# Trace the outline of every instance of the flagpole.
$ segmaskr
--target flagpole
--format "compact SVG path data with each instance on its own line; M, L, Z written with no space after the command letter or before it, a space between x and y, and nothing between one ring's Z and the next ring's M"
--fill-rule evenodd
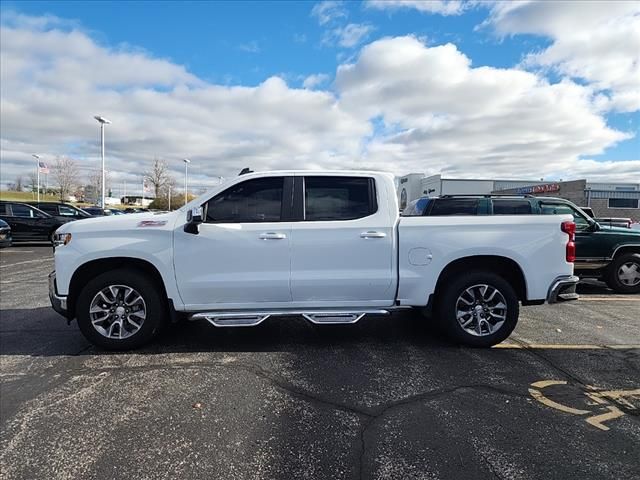
M36 160L37 180L37 202L40 202L40 167L39 162L40 156L36 154L32 154L32 155Z

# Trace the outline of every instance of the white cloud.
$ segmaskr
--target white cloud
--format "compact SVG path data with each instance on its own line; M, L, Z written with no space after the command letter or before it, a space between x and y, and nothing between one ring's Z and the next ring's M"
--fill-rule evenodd
M463 13L466 4L460 0L367 0L366 7L384 10L414 9L420 12L445 15L457 15Z
M348 14L343 1L330 0L326 0L315 4L310 14L317 19L320 25L323 25L331 23L337 20L347 18Z
M119 50L100 46L82 31L51 28L25 28L3 25L1 31L1 124L0 141L2 182L12 181L16 174L27 174L32 168L31 153L39 153L49 160L59 154L67 154L78 159L81 166L99 166L98 124L92 116L100 113L114 122L106 129L107 165L114 173L114 183L120 185L124 179L137 186L139 176L156 156L167 159L173 166L176 177L181 175L180 159L186 156L193 160L192 172L201 176L232 175L245 166L264 169L345 164L356 168L362 138L370 133L370 125L343 111L331 92L289 88L281 78L271 77L256 87L226 86L207 83L188 73L184 67L140 52Z
M499 35L528 34L542 35L552 39L553 43L542 51L529 54L524 61L524 66L551 68L568 77L581 79L606 95L607 102L602 102L600 107L625 112L640 111L640 3L632 1L536 2L495 2L488 19L483 25L492 27Z
M330 78L330 76L326 74L321 73L319 74L313 74L306 77L303 82L303 87L307 89L312 89L326 83Z
M182 178L182 157L192 158L193 183L217 184L216 175L230 176L246 166L256 169L297 168L377 168L401 174L410 171L443 172L450 175L548 178L556 173L563 178L588 175L612 179L628 177L639 162L593 162L579 157L595 155L628 136L607 126L597 109L591 89L567 80L552 86L537 74L513 69L472 68L470 60L452 44L428 47L414 37L385 38L365 46L353 64L339 66L336 78L337 92L319 89L324 73L307 77L304 89L290 88L282 78L272 77L253 87L212 84L194 76L182 66L137 50L104 47L76 28L35 20L1 26L1 51L0 172L3 182L12 181L17 174L27 174L33 169L32 153L39 153L49 162L56 154L75 157L83 169L99 167L98 126L92 115L101 114L113 121L106 131L107 161L115 185L139 185L140 173L147 169L156 155L169 161L177 178Z
M452 44L428 47L414 37L384 38L365 46L354 64L339 66L336 82L342 108L365 119L379 118L385 126L385 132L370 141L366 155L367 163L376 168L386 169L393 165L396 171L415 171L444 172L448 175L518 177L547 177L554 172L564 172L564 179L579 166L586 166L578 157L582 155L596 155L629 135L610 129L595 109L589 89L567 80L553 85L533 73L518 70L486 67L471 68L471 61ZM579 171L597 173L596 164L590 164Z
M349 24L335 28L326 32L323 38L323 44L330 45L336 44L344 48L352 48L362 43L370 34L374 30L373 26L366 24L359 24L349 23Z
M261 49L257 41L250 41L250 42L239 45L239 50L249 53L260 53Z

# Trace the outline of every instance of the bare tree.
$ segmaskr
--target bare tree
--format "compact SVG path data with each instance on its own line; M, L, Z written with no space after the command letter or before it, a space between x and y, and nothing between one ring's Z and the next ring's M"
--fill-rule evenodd
M23 190L24 183L23 176L19 174L16 178L14 183L9 185L9 190L20 192Z
M151 170L144 173L149 183L153 186L155 197L157 198L161 197L168 188L168 183L175 180L170 178L167 161L155 158Z
M37 190L37 175L35 172L31 172L28 176L28 182L26 186L30 192L36 192Z
M88 185L90 185L92 190L96 197L95 201L98 201L97 197L101 196L102 176L102 170L92 170L88 177ZM109 192L111 187L111 179L109 171L105 170L105 183L106 185L105 196L109 196Z
M59 187L60 200L63 201L74 191L77 184L78 183L77 168L74 161L67 157L57 157L53 170L54 177Z

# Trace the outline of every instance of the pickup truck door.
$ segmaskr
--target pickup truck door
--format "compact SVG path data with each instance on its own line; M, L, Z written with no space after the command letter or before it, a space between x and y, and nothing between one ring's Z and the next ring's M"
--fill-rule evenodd
M198 235L184 232L182 221L176 224L174 236L174 263L178 290L188 310L234 308L238 309L285 306L291 301L290 284L290 245L291 221L283 221L291 205L293 177L272 176L250 179L234 184L205 203L203 207L204 223L200 224Z
M293 302L300 305L309 304L315 307L328 306L388 306L393 302L395 295L393 276L394 229L385 204L379 205L374 178L337 176L308 175L296 177L294 208L303 218L292 225L291 284Z

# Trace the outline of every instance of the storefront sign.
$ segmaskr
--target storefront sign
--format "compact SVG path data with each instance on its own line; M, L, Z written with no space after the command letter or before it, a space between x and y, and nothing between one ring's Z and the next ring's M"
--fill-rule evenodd
M546 184L530 186L517 189L517 194L534 194L541 193L556 192L560 190L560 185L556 183Z

